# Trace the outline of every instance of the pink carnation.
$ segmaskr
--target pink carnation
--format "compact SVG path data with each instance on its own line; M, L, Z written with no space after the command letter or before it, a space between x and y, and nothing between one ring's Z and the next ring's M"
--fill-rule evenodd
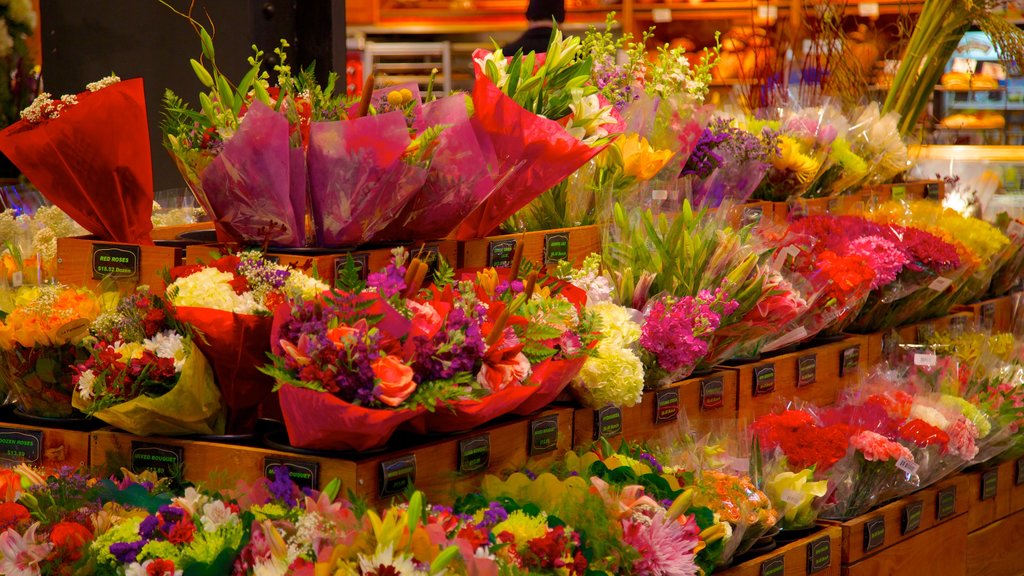
M977 456L979 449L975 442L978 432L976 425L972 421L962 416L951 425L947 431L950 440L948 446L949 451L967 461L973 460Z
M865 430L850 438L851 445L862 454L866 461L881 461L896 460L903 458L912 462L914 459L910 451L899 443L894 442L875 432Z
M873 235L859 238L850 242L847 249L847 254L859 255L868 259L871 267L875 272L875 277L872 283L872 289L876 289L887 285L894 281L898 275L909 262L907 255L894 244L882 237Z

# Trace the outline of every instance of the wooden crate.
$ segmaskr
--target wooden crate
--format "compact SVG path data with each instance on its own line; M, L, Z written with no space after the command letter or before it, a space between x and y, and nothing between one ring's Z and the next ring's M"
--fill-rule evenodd
M801 399L820 405L834 404L841 389L856 382L858 375L865 365L863 356L866 341L863 337L851 336L839 341L766 358L759 361L731 368L737 375L738 389L737 413L740 420L749 420L772 411L782 403L794 399Z
M330 285L334 283L336 272L346 266L350 256L364 279L368 273L385 268L391 261L393 247L357 249L349 251L343 250L321 253L292 253L271 248L267 250L267 256L274 258L283 265L291 266L311 274L314 269L318 277ZM221 255L242 250L243 246L223 244L203 244L187 247L185 254L185 263L194 264L210 261ZM426 252L432 252L437 256L443 257L452 266L456 265L458 253L458 245L455 241L443 240L444 241L412 243L406 247L413 256Z
M109 277L120 288L130 289L137 285L148 285L152 287L160 287L164 285L163 272L182 263L183 251L180 247L152 245L146 246L102 241L92 237L57 238L57 280L63 284L96 288L104 278Z
M840 554L842 530L836 526L823 526L820 530L805 538L787 544L761 557L755 558L713 573L725 576L839 576L841 572Z
M462 242L460 252L460 266L465 268L502 267L509 267L518 242L523 244L523 258L538 265L550 264L563 260L569 260L577 267L590 254L601 251L602 233L600 227L596 225L493 236Z
M891 199L891 185L887 184L866 186L862 189L861 194L862 201L866 210L870 210Z
M851 566L895 548L906 541L919 538L934 527L962 518L963 526L956 529L966 535L967 515L970 498L968 493L968 478L958 475L938 483L934 486L905 497L858 517L837 524L842 530L842 562L844 566ZM940 502L948 505L950 496L953 504L940 515ZM926 574L939 572L905 572ZM867 572L857 571L857 575Z
M1006 332L1012 330L1014 305L1012 296L1007 295L1001 297L989 299L972 304L956 307L955 311L971 313L974 317L977 327L984 331L991 331L995 333Z
M1020 554L1021 536L1024 532L1024 511L1019 511L1005 518L970 533L967 538L966 564L970 574L981 576L1016 576L1024 573L1024 554Z
M63 466L82 467L89 465L90 433L88 432L33 426L18 423L0 422L0 467L12 466L24 462L50 470L55 470Z
M1024 511L1024 458L1019 458L1013 462L1013 467L1012 482L1009 489L1010 493L1010 514L1015 513L1020 511Z
M735 422L737 390L736 375L734 371L722 370L700 377L674 383L660 390L645 392L641 403L627 408L609 407L598 410L590 408L576 408L574 417L573 446L584 449L602 437L611 440L621 439L640 442L658 439L672 440L682 434L689 433L691 428L697 431L706 431L717 422Z
M945 185L944 181L940 179L922 179L920 180L914 180L898 184L892 184L890 188L891 198L894 200L906 199L907 201L928 199L939 200L943 199Z
M996 466L992 466L985 469L963 474L968 480L968 495L970 499L968 514L968 529L972 532L990 524L1012 513L1012 496L1015 488L1016 462L1010 461Z
M843 566L842 576L913 575L927 575L960 576L967 574L966 556L967 552L967 515L959 515L920 534L900 542L856 563Z
M214 226L212 222L198 222L191 224L186 224L174 226L168 226L154 227L151 233L151 238L155 241L181 241L180 235L186 233L197 232L214 231Z
M182 478L190 481L232 485L239 479L252 481L267 473L268 465L282 461L291 464L294 470L316 468L316 487L322 487L334 478L340 478L344 490L351 490L377 504L385 503L395 496L400 496L412 475L415 487L424 491L432 502L451 503L459 495L478 487L483 473L499 473L521 469L528 464L540 467L549 466L563 453L571 448L573 410L564 407L549 409L528 418L517 418L491 425L469 433L441 438L425 439L416 445L346 458L338 458L304 455L258 447L230 445L170 438L142 438L119 432L103 431L92 434L92 466L103 473L143 465L146 452L137 452L153 445L173 459L180 449ZM460 471L460 451L465 452L468 467ZM389 474L391 492L385 491L384 474ZM478 450L487 445L485 462L480 460ZM133 451L137 454L133 464Z
M945 316L908 325L895 329L902 343L916 344L924 341L929 331L961 330L974 326L976 321L973 311L957 311Z

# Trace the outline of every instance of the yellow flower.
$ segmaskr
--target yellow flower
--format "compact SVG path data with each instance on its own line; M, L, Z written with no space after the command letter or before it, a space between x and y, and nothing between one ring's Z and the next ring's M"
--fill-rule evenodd
M547 531L547 525L546 518L542 516L530 516L526 514L521 510L517 510L508 515L507 519L495 525L492 530L494 534L499 535L504 532L508 532L515 537L515 542L520 545L524 545L530 541L544 536Z
M623 162L623 171L626 175L631 176L640 181L645 181L654 177L669 161L673 155L673 151L665 149L655 150L646 139L635 133L632 133L619 138L614 145L618 150Z
M811 482L812 469L805 469L796 474L787 471L777 474L766 483L765 491L777 507L784 512L782 522L785 528L798 528L812 525L816 517L816 512L812 506L814 499L826 495L828 481Z
M140 359L142 356L145 349L142 343L136 342L128 342L130 343L125 343L115 349L115 351L121 355L122 361L126 362L131 359Z
M787 136L779 136L779 154L773 161L774 169L781 171L792 171L801 183L807 183L818 172L821 162L802 153L799 143Z
M477 282L489 297L493 298L499 280L497 271L493 268L488 268L477 272Z

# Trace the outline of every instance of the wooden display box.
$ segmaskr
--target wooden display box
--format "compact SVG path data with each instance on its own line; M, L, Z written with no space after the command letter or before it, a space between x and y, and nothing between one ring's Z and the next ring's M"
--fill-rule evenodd
M850 520L832 523L842 528L841 556L845 574L948 574L940 568L942 563L932 564L929 559L916 570L895 572L886 569L871 573L867 568L879 569L904 554L917 555L922 547L934 555L938 548L957 545L953 541L966 542L968 511L970 502L969 481L964 475L957 475L928 488L905 497ZM953 526L949 533L931 533L932 529L939 526ZM962 560L960 569L949 574L963 573ZM945 534L937 542L934 537Z
M751 224L756 225L762 222L771 222L774 217L774 203L765 201L757 201L732 206L729 211L728 218L731 227L738 229Z
M968 494L970 498L968 517L968 529L972 532L990 524L1013 513L1012 504L1012 498L1014 493L1017 468L1017 462L1009 461L999 465L963 474L969 481Z
M11 467L23 462L50 470L54 470L66 466L77 468L87 466L90 461L90 432L33 426L19 423L0 422L0 467Z
M66 285L96 288L106 277L115 282L118 287L133 287L137 285L160 287L164 285L164 272L182 263L183 251L180 247L153 245L149 246L101 241L93 237L57 238L57 280Z
M266 474L271 465L285 461L319 489L335 478L341 479L343 491L351 490L377 504L385 504L395 497L400 498L409 483L425 492L431 502L450 503L458 496L478 487L484 473L498 474L520 469L528 464L543 467L549 466L566 451L571 449L573 418L572 409L563 407L549 409L527 418L514 418L467 433L434 439L424 439L416 445L342 458L298 454L265 448L166 438L142 438L119 432L101 431L93 434L91 465L102 473L115 471L123 466L130 469L144 467L147 461L164 458L168 463L180 458L180 475L190 482L211 483L217 489L225 481L231 487L239 480L253 481ZM390 481L383 482L386 473Z
M892 200L905 199L909 201L926 199L941 200L944 196L945 181L939 179L920 179L892 185L890 186Z
M266 253L269 257L276 258L280 264L293 267L311 274L314 269L318 278L333 286L337 270L344 269L350 256L364 279L368 273L383 269L391 262L393 247L357 249L348 251L340 249L335 252L312 253L292 252L270 248ZM242 246L221 244L203 244L187 247L185 254L185 264L195 264L211 261L225 254L242 250ZM458 254L458 246L455 241L443 240L443 241L415 243L405 246L413 256L429 252L455 266Z
M737 384L735 371L721 370L704 376L673 383L660 390L645 392L641 403L627 408L610 407L599 410L588 408L577 408L574 415L573 446L577 448L586 448L602 437L614 442L621 440L644 442L658 438L670 440L693 429L698 432L707 431L717 423L726 422L735 424L736 414Z
M870 210L888 201L892 198L892 194L891 185L887 184L865 186L860 193L865 210Z
M180 236L186 233L214 231L214 226L212 222L198 222L198 223L170 226L154 227L151 233L151 238L155 241L183 241Z
M1024 511L1019 511L1009 516L970 533L967 538L966 564L969 569L970 574L980 576L1010 576L1024 574L1024 554L1020 554L1021 536L1024 532Z
M737 411L740 421L747 421L772 411L784 402L794 399L802 399L818 405L829 405L836 402L839 391L856 381L865 364L863 357L866 339L854 335L839 341L766 358L759 361L730 368L737 376L738 388L738 402Z
M595 225L494 236L462 242L460 252L460 267L471 268L482 268L486 267L505 268L510 267L517 244L523 242L523 259L539 265L553 264L563 260L568 260L578 267L589 254L601 252L602 234L600 227Z
M842 530L837 526L824 526L810 536L784 545L765 555L715 572L724 576L839 576L841 572L840 554Z
M989 331L996 333L1008 332L1012 329L1014 304L1012 295L1008 295L986 300L972 304L956 307L957 312L970 312L974 317L978 328L984 331Z
M961 514L920 534L902 541L860 561L848 565L844 564L842 572L843 576L914 575L964 576L968 573L966 560L968 540L966 515Z
M1015 513L1020 511L1024 511L1024 456L1013 462L1013 466L1012 482L1009 489L1010 493L1010 514Z
M897 333L902 343L915 344L923 342L927 337L927 332L944 331L949 330L954 331L967 329L975 325L976 320L973 311L958 311L945 316L912 324L898 328Z

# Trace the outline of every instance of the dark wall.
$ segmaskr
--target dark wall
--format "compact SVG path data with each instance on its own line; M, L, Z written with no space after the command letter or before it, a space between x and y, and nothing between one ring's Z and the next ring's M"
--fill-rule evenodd
M44 89L56 96L83 91L86 84L114 72L123 78L142 77L145 82L156 190L183 187L182 181L160 142L159 124L163 91L168 87L188 101L198 103L197 93L202 89L189 64L189 58L201 58L199 37L187 21L157 0L42 0L40 9ZM344 0L195 0L191 15L213 33L218 65L227 76L238 81L245 72L252 45L256 44L271 58L280 38L286 38L292 46L289 57L293 63L324 62L330 60L343 63L344 39ZM167 0L182 13L189 10L190 0ZM328 68L318 66L323 73Z

